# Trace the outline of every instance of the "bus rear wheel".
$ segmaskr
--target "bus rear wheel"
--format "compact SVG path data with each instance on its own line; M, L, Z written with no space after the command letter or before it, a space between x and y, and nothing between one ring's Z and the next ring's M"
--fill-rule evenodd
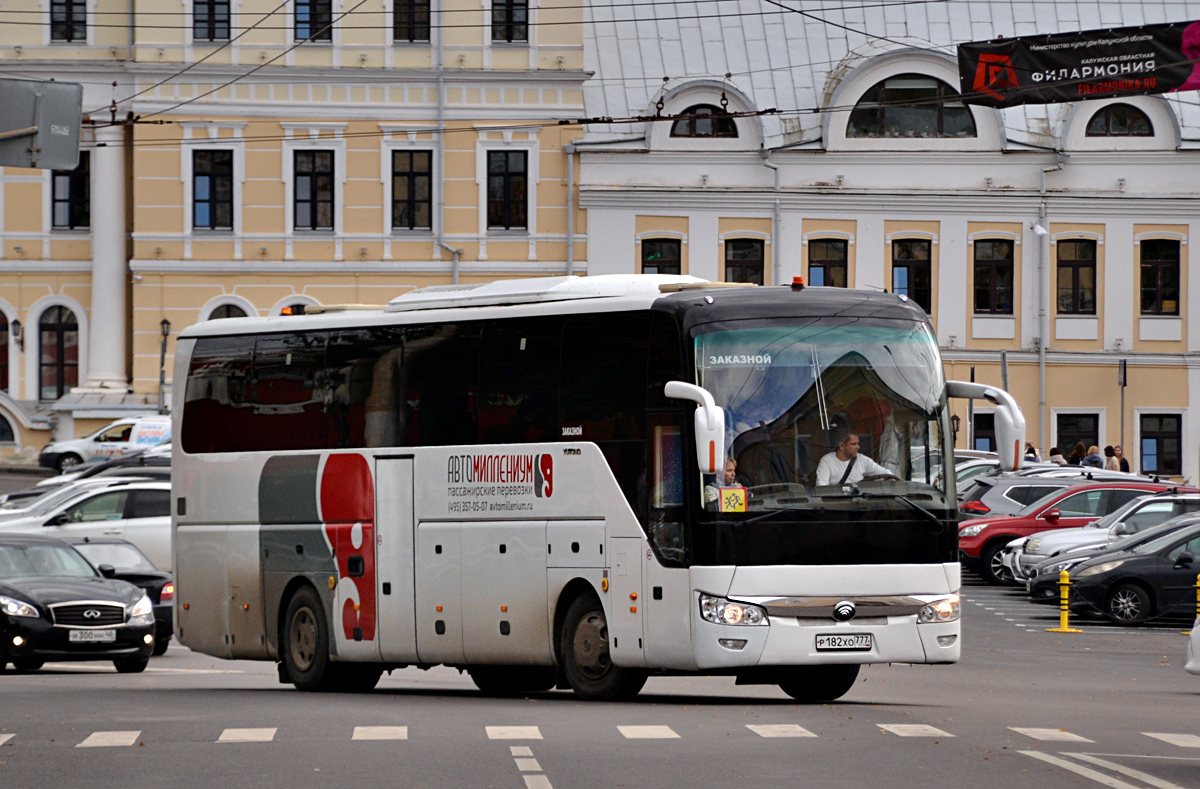
M600 600L590 593L576 598L568 607L561 634L560 653L567 682L578 697L587 700L619 700L635 697L646 682L647 674L643 671L617 667L612 663L609 645L609 635L605 613Z
M777 684L783 691L797 701L812 703L834 701L848 692L853 686L859 673L860 666L856 664L850 665L830 665L799 667L789 669L787 678Z
M329 632L323 606L315 590L307 586L297 590L290 600L286 611L282 647L283 657L288 676L297 689L311 691L330 689L334 679L329 660Z
M555 686L557 674L555 667L524 666L477 666L468 669L468 673L479 690L488 695L509 695L547 691Z

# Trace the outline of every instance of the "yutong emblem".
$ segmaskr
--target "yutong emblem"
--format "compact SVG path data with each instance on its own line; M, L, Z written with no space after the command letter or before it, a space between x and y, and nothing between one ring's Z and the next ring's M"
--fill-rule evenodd
M95 609L87 609L82 614L84 618L91 619L99 619L102 615L102 611Z
M832 617L837 621L845 622L850 620L856 615L856 607L851 601L842 601L835 605L832 612Z

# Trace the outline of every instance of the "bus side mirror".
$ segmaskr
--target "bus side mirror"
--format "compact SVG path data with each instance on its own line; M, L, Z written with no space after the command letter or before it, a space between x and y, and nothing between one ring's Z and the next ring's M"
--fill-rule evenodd
M725 418L724 411L717 407L711 394L702 387L680 381L670 381L665 386L665 394L667 398L687 400L697 403L694 417L697 460L702 473L711 474L719 473L724 468L725 445Z
M995 406L994 418L997 448L1001 471L1014 471L1019 470L1024 451L1026 424L1022 413L1014 398L1006 391L1000 388L972 382L954 381L946 381L948 397L985 400Z

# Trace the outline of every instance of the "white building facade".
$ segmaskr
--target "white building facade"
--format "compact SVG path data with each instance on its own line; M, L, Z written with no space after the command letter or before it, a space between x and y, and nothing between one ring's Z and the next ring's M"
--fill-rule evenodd
M585 31L587 67L596 73L584 89L589 116L688 115L683 120L589 126L580 142L580 198L593 244L588 273L676 272L720 280L819 284L902 292L927 307L946 359L947 377L1001 383L1001 351L1007 351L1009 386L1026 414L1029 439L1040 448L1121 445L1135 470L1194 480L1200 473L1200 319L1188 320L1200 300L1200 278L1188 276L1200 254L1188 240L1200 237L1200 95L1196 92L993 110L959 102L955 44L973 40L1200 19L1200 3L989 3L909 4L795 14L756 0L698 5L686 19L678 6L630 7L592 3ZM990 412L978 408L971 423L964 409L956 446L987 447L992 440ZM720 118L722 106L733 112L780 111L752 117ZM1128 363L1124 399L1118 383L1119 361Z

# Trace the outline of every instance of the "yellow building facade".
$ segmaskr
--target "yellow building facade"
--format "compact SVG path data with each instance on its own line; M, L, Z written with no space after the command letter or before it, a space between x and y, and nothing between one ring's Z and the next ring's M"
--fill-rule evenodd
M86 4L18 0L4 6L0 37L0 62L9 76L83 83L85 120L81 168L73 174L6 168L0 171L0 310L8 330L7 375L0 410L15 434L0 450L30 455L54 432L61 438L84 434L115 417L157 409L162 368L168 404L174 338L186 325L223 316L280 314L288 306L340 303L383 304L408 289L433 284L587 272L587 226L583 212L570 216L575 174L571 144L580 131L557 121L583 116L582 8L570 0L487 2L405 0L373 5L328 0L141 2L131 20L128 5L104 0Z

